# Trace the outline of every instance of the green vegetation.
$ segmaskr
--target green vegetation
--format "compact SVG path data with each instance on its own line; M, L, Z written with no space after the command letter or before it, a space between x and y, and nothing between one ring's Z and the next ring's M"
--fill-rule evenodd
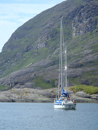
M79 68L83 69L82 75L81 76L77 76L73 78L70 77L69 80L71 83L80 85L82 79L86 81L93 86L98 83L97 76L98 78L98 58L97 60L96 56L98 52L98 39L97 32L98 31L97 29L95 30L91 33L90 32L85 34L85 35L78 36L73 38L69 43L68 48L68 63L72 63L71 62L76 60L76 64L80 64L80 66L75 67L76 71L76 73ZM91 69L92 70L89 69L90 67L94 69L93 70ZM89 71L84 70L86 69L89 70ZM75 68L72 65L73 69ZM94 58L95 55L95 60Z
M7 89L7 86L5 86L0 84L0 91Z
M75 94L75 92L82 91L88 94L98 94L98 87L91 86L83 85L78 85L70 87L70 91L71 89Z
M55 81L52 79L48 81L46 81L42 78L37 78L35 79L34 80L35 84L34 87L39 87L43 89L47 89L55 87Z
M12 36L6 44L6 50L5 50L1 53L0 54L0 78L4 77L15 71L20 70L24 68L30 64L32 64L42 60L43 59L48 59L52 60L52 62L50 66L58 65L58 61L59 57L58 50L60 46L59 44L60 42L60 19L62 16L66 16L63 18L63 30L64 34L65 48L67 45L68 59L68 65L76 63L76 64L80 64L80 66L72 66L67 69L76 69L75 72L79 69L83 69L82 74L74 77L70 77L68 80L73 84L78 84L78 85L82 84L82 81L86 80L89 84L97 86L98 84L98 58L96 58L98 54L98 25L96 25L96 29L91 32L89 32L80 36L76 36L72 39L72 22L74 17L75 19L75 14L80 8L81 7L77 5L85 5L86 2L83 0L68 0L67 3L63 3L45 11L41 13L32 19L30 20L20 27L14 32ZM50 88L55 86L54 83L54 79L47 82L42 78L34 79L35 83L35 87ZM98 23L98 16L94 16L94 17L97 21ZM52 71L47 74L51 73L52 76L53 71ZM40 67L40 70L45 69ZM44 77L43 73L41 77ZM77 11L74 10L77 8ZM76 32L79 29L77 28ZM41 45L45 45L46 46L41 46ZM93 17L92 18L93 21Z

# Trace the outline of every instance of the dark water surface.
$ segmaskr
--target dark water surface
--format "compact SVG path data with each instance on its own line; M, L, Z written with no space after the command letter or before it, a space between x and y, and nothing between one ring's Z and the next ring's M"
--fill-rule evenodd
M53 105L53 103L0 103L0 130L98 130L98 104L96 103L77 103L76 110L54 110Z

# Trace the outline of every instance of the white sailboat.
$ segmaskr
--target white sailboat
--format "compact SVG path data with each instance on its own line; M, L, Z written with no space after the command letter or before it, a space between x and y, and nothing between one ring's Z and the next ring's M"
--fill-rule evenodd
M59 76L58 92L58 99L54 100L54 108L59 109L59 108L64 109L68 109L68 110L72 109L76 109L76 104L74 99L73 101L69 99L69 96L67 92L67 49L66 47L65 53L66 59L66 63L64 71L63 70L63 53L62 55L63 49L63 42L62 44L63 40L63 35L62 22L62 18L61 20L61 24L60 39L60 56L59 71L60 71ZM65 70L66 78L66 92L64 91L63 86L64 85L63 82L64 81L63 78L63 73ZM61 95L59 98L59 91L61 85Z

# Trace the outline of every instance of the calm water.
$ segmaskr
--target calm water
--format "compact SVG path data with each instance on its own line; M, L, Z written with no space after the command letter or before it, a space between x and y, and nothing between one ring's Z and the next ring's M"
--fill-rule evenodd
M84 103L78 103L76 107L78 109L74 110L54 110L53 105L52 103L0 103L0 130L98 130L98 104L94 103L82 104Z

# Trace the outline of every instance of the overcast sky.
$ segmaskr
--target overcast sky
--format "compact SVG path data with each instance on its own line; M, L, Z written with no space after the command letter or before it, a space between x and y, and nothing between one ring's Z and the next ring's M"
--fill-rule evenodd
M64 1L65 0L0 0L0 53L1 51L3 46L7 41L10 37L13 32L20 26L27 21L43 11L56 5Z

